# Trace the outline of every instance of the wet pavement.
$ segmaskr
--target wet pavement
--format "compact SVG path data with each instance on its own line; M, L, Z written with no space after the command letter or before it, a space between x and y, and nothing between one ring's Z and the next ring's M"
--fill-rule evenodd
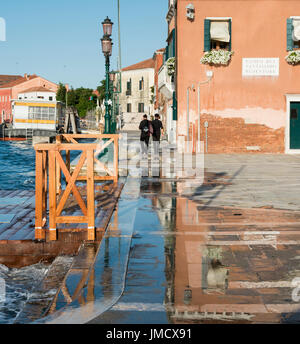
M206 156L204 181L151 178L127 178L118 206L100 246L96 260L88 275L87 283L78 292L77 299L42 321L49 323L142 324L240 323L300 323L300 299L299 295L300 277L300 198L298 190L299 182L299 156L267 155ZM66 282L66 289L74 291L80 278L75 275Z

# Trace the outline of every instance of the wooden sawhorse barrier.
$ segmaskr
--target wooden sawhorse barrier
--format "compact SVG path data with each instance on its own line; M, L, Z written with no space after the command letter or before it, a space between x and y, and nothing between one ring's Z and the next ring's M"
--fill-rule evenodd
M37 144L34 146L36 153L36 197L35 204L36 208L35 217L35 236L36 240L46 240L46 232L45 227L47 223L47 204L49 201L49 240L57 240L57 224L71 224L86 223L88 232L88 240L95 241L95 182L112 180L115 184L118 180L118 141L119 135L107 135L103 134L89 135L58 135L55 144ZM70 194L72 193L84 216L62 216L62 212ZM114 144L113 167L113 171L96 157L105 150L110 144ZM70 151L82 151L77 164L71 173ZM76 181L86 181L86 203L83 198L76 184ZM88 139L103 140L99 143L82 143L77 141L77 139ZM98 175L95 171L95 164L99 166L107 175ZM66 183L66 187L63 191L61 182L62 173L65 177ZM65 152L65 159L64 159L61 152ZM86 165L86 169L82 168ZM62 143L66 141L69 143Z

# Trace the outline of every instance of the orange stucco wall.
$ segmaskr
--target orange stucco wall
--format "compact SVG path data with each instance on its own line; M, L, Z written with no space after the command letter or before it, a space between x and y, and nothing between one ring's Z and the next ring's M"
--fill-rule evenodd
M54 92L57 92L58 88L58 85L43 78L39 77L32 79L13 87L12 90L12 97L13 99L17 99L18 98L18 94L23 92L24 91L34 87L44 87Z
M253 124L261 124L273 130L279 130L285 127L287 119L285 93L292 93L300 94L300 66L291 66L284 60L287 54L286 21L290 16L300 16L300 1L284 0L187 0L179 0L177 10L177 64L178 135L186 135L187 129L187 87L194 85L195 91L190 93L190 123L195 123L198 117L197 94L198 83L207 79L206 70L212 70L214 74L211 82L201 86L201 113L224 118L241 118ZM204 21L205 17L232 17L232 48L234 54L229 65L219 67L200 64L200 60L204 53ZM242 58L250 58L253 57L279 57L279 77L242 77ZM195 6L195 20L192 22L186 19L186 7L190 2Z

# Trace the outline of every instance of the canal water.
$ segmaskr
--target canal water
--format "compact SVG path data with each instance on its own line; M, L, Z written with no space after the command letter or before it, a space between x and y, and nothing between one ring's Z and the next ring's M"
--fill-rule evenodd
M34 149L31 145L24 142L10 141L11 142L4 141L0 141L0 190L25 190L34 189L35 177L35 153Z

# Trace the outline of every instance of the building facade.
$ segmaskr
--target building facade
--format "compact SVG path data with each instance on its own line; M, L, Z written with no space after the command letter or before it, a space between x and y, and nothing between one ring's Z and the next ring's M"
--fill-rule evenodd
M45 88L52 93L56 93L58 89L58 85L43 78L39 76L35 75L29 75L25 74L24 76L14 76L0 75L0 122L6 121L7 122L12 122L13 118L12 113L12 101L18 99L19 95L30 89Z
M124 124L123 130L138 130L138 126L143 115L146 114L153 117L154 111L154 66L155 66L153 58L146 60L122 69L122 82L121 91L119 98L120 110L123 116Z
M35 129L56 131L59 126L63 126L65 115L65 108L63 104L56 101L56 93L43 87L35 87L24 91L18 95L18 99L12 101L13 128L16 129Z
M275 153L300 153L300 71L297 58L300 45L300 3L290 0L238 0L234 1L210 0L169 0L168 23L168 52L174 52L175 64L174 83L166 78L161 83L161 88L169 89L169 109L173 105L173 119L177 120L176 137L179 145L186 146L186 141L192 141L192 147L196 147L195 140L205 141L208 153L241 153L252 152ZM167 63L170 57L166 56L163 68L167 68ZM174 90L172 101L171 96L172 86Z

